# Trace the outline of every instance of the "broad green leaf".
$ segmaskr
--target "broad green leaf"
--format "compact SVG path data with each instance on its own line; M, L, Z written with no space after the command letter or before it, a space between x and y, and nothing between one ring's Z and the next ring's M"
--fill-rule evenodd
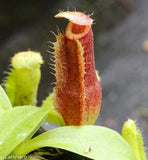
M32 151L42 147L55 147L67 150L96 160L136 160L136 158L133 151L127 142L116 132L110 129L104 127L96 126L68 126L64 127L61 127L44 133L23 144L18 146L16 150L13 152L17 155L24 155Z
M0 86L0 112L3 111L7 110L8 109L12 108L12 106L7 95L6 94L3 88Z
M47 115L49 110L48 108L42 108L30 106L22 106L20 107L16 107L5 111L0 114L0 155L6 156L13 151L14 148L23 141L25 141L30 138L39 127L39 125L43 122Z
M47 121L61 126L65 126L65 123L61 115L54 109L53 104L53 98L54 92L52 92L43 102L42 106L40 107L47 108L45 107L50 107L51 109L49 113L48 112L48 116L46 120Z

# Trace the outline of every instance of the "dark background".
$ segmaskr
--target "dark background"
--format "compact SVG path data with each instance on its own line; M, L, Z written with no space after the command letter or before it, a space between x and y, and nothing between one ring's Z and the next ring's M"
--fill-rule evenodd
M88 14L94 13L93 18L96 22L93 26L94 36L94 44L96 67L100 74L101 78L101 83L103 91L103 99L101 112L96 124L112 128L120 132L123 122L130 118L134 119L143 133L146 146L148 146L148 52L143 49L143 44L148 38L148 1L146 0L141 1L135 0L92 0L46 0L40 1L36 0L20 1L15 0L11 1L1 1L0 6L0 84L6 75L3 71L8 71L10 60L13 55L18 52L30 49L31 50L40 52L44 59L44 65L42 65L42 79L39 88L38 101L38 105L40 105L42 100L52 91L53 86L51 83L55 81L54 75L50 74L51 70L49 67L50 62L49 45L49 41L55 41L55 38L51 31L57 33L57 26L62 30L67 25L67 20L61 19L55 19L53 15L57 14L60 10L71 10L84 11Z

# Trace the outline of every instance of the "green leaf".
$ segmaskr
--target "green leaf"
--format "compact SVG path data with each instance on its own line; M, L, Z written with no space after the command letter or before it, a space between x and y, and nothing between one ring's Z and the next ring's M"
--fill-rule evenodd
M45 100L44 99L41 107L48 107L52 108L53 104L53 98L54 92L50 93L52 94L49 94L48 98L47 96Z
M52 92L43 102L42 106L40 107L46 108L47 107L51 108L50 113L49 111L48 116L46 120L47 121L61 126L65 126L65 123L61 115L54 109L53 104L53 98L54 92Z
M13 152L17 155L24 155L32 151L42 147L55 147L67 150L96 160L136 160L135 154L127 142L116 132L110 129L104 127L94 126L67 126L65 127L61 127L44 133L23 144L18 146L16 150Z
M13 151L14 148L23 141L25 141L29 139L36 131L39 127L39 125L43 122L47 115L49 110L48 108L42 108L30 106L23 106L19 107L16 107L5 111L0 114L0 155L4 157L5 156L6 156Z
M6 94L3 88L0 86L0 112L3 111L7 110L8 109L12 108L12 106L7 95Z
M101 79L99 75L99 71L97 69L96 71L96 75L99 82L101 82Z

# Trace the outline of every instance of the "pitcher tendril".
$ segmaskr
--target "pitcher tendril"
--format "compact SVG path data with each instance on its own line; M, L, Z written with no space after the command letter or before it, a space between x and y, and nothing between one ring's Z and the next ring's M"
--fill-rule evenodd
M56 85L54 93L54 98L53 100L55 109L61 114L64 120L66 125L83 125L94 124L99 114L101 103L101 88L100 83L96 75L94 59L93 42L93 35L91 27L93 20L88 16L83 13L79 12L72 12L66 11L68 12L61 12L54 17L61 18L66 18L70 21L67 26L64 34L60 33L56 37L57 41L54 44L55 66Z

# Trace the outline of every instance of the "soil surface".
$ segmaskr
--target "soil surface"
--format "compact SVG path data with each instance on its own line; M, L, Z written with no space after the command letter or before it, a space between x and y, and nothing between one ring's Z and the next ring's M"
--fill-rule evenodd
M8 71L10 59L16 52L30 49L41 53L44 59L44 64L42 67L42 77L39 89L38 100L38 105L40 105L42 100L51 92L53 87L52 82L56 81L51 73L50 75L51 69L49 68L50 58L50 54L46 51L49 51L49 41L55 41L55 37L50 31L57 32L57 26L63 30L67 22L67 20L55 19L54 15L58 13L59 9L70 10L74 10L75 8L80 11L85 11L89 14L94 11L93 17L95 20L95 24L93 25L94 35L94 44L96 67L99 72L101 78L101 82L103 93L102 99L103 99L101 112L96 124L106 126L121 132L122 125L128 118L135 119L144 136L145 144L148 147L148 51L147 46L143 47L144 42L148 39L148 1L146 0L141 1L135 0L136 1L128 0L125 1L121 0L102 0L86 1L85 0L79 1L56 1L56 2L52 1L46 1L34 4L33 2L28 1L17 3L11 2L7 5L5 1L1 6L0 29L1 36L0 41L0 84L6 75L3 71Z

